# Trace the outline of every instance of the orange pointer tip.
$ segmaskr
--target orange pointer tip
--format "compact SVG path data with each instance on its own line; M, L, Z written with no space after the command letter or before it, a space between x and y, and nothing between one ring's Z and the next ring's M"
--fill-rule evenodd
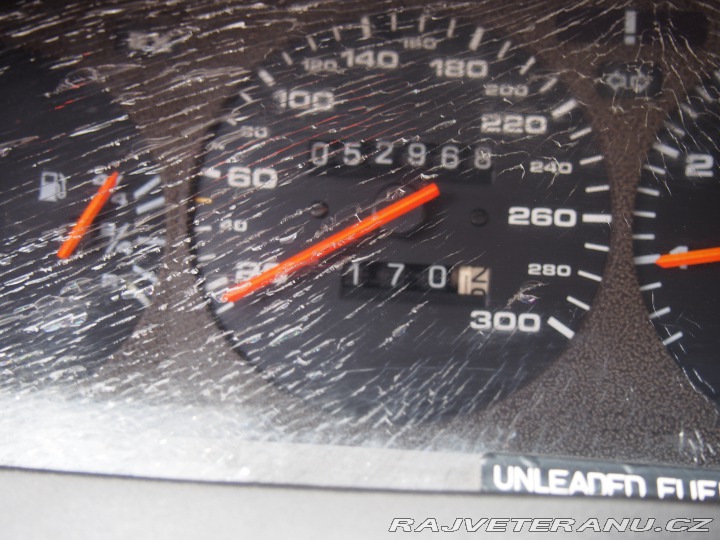
M57 253L58 258L62 259L66 259L71 256L99 213L110 197L119 177L119 172L115 171L107 177L96 193L88 204L78 220L72 228L68 237L61 245Z
M362 238L370 233L434 199L440 195L439 187L433 183L407 195L356 223L315 244L275 266L259 274L228 289L221 298L221 302L232 303L256 291L268 286L280 277L287 276L305 267L318 262L343 247Z
M697 265L716 262L720 262L720 247L703 249L677 253L661 255L654 263L665 269L683 266Z

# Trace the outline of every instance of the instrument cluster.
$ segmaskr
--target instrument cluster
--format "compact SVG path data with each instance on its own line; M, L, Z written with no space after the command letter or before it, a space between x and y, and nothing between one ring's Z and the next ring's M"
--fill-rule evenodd
M720 233L715 213L720 201L718 9L710 3L687 1L497 3L353 2L294 3L101 1L92 3L16 2L0 13L0 178L0 395L5 413L0 429L18 441L1 452L3 465L207 480L282 481L260 465L241 474L235 459L264 464L256 445L310 445L319 452L334 446L480 455L487 451L717 467L719 372L718 363ZM56 449L28 450L57 425ZM86 455L97 444L110 449L106 459ZM403 484L401 479L374 482L383 488ZM430 488L454 489L447 478Z

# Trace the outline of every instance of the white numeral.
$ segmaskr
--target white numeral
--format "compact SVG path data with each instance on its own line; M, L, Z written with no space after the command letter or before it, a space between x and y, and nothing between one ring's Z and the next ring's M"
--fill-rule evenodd
M475 148L474 161L474 165L476 169L483 170L488 170L492 168L492 151L489 147L485 146L478 146Z
M534 135L543 134L547 132L547 119L541 115L533 115L488 113L481 116L481 131L486 133L525 134Z
M398 283L402 273L406 265L402 263L387 263L388 268L394 269L395 271L391 280L391 286L395 287Z
M685 172L686 177L702 177L704 178L713 177L713 173L712 169L714 165L714 159L712 155L708 154L689 154L687 157Z
M376 146L377 154L374 160L375 164L382 165L392 165L393 163L392 153L394 148L392 143L385 141L380 140L376 142Z
M577 223L577 214L575 210L569 209L558 209L554 211L548 208L509 207L508 223L511 225L517 225L526 226L530 225L542 227L554 226L567 228L574 227Z
M426 162L427 152L427 148L425 144L421 143L410 143L407 148L407 160L410 165L417 166L423 166Z
M488 63L484 60L475 59L466 61L457 59L436 59L430 62L430 67L434 68L435 72L438 77L453 78L466 78L477 79L487 77L488 73Z
M268 128L263 126L256 126L244 125L238 127L237 134L239 137L248 138L254 139L267 138L269 134Z
M276 266L277 266L277 263L269 262L262 263L254 261L239 261L235 267L235 282L241 282L251 278Z
M382 50L378 51L370 50L358 52L352 49L348 49L340 54L341 58L345 59L348 69L357 66L361 66L369 68L377 67L383 69L393 69L398 67L399 63L399 56L397 52L390 50Z
M528 275L554 277L554 276L567 277L571 275L571 267L567 265L543 264L537 263L530 263L528 266Z
M444 266L438 265L433 265L428 268L428 283L431 288L438 289L442 289L446 287L447 281L447 270Z
M523 84L514 85L510 84L487 84L485 87L485 94L488 96L513 97L524 97L528 95L529 91L528 86Z
M320 142L314 142L311 147L311 163L315 166L324 166L328 164L330 147L329 144Z
M363 161L363 157L360 143L345 143L343 151L343 164L350 166L355 166L361 164Z
M246 167L234 166L229 168L227 177L229 186L237 188L248 188L252 187L266 189L273 189L277 186L278 176L276 171L271 168L257 168L253 169Z
M527 333L534 333L539 331L541 327L541 320L539 315L531 313L525 313L518 315L512 312L506 311L500 311L493 313L486 310L473 310L470 315L471 318L470 327L476 330L493 330L509 332L517 330Z
M447 145L442 147L441 154L441 167L445 169L454 170L458 167L460 162L459 153L459 148L454 145Z
M246 232L248 228L247 220L235 219L225 219L221 221L220 220L219 229L220 232L230 232L239 233Z
M569 162L559 162L555 160L550 160L546 161L542 160L534 160L530 162L530 173L541 173L562 174L564 175L573 173L573 164Z
M312 112L328 111L333 109L335 104L334 99L334 94L329 91L316 91L316 92L299 89L291 89L288 91L284 90L280 90L274 93L275 100L276 100L280 109L305 110Z
M338 71L338 62L334 59L309 58L304 60L303 60L302 64L305 70L312 73L315 72L327 71L334 72Z

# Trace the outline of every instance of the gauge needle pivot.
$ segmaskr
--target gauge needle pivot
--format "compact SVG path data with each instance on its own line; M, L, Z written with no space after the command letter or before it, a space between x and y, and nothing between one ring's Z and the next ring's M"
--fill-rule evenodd
M271 284L280 277L287 276L303 268L316 263L345 246L360 239L383 226L434 199L440 195L439 187L433 183L405 196L373 214L317 243L271 268L259 274L228 289L220 300L226 302L234 302L246 296Z
M697 265L716 262L720 262L720 247L688 251L686 252L674 253L661 255L654 263L663 268L675 268L681 266Z
M68 237L63 243L57 253L58 258L62 259L66 259L71 256L99 213L110 197L114 188L117 184L119 172L115 171L107 177L89 203L72 229Z

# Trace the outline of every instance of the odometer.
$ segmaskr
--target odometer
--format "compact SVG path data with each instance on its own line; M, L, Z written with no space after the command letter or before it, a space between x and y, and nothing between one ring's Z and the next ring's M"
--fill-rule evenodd
M566 92L557 75L541 69L539 60L481 26L450 17L431 17L415 11L364 17L356 24L335 26L269 58L237 91L205 152L197 185L194 220L196 258L209 304L240 355L285 388L328 407L387 414L468 410L488 403L535 377L563 350L590 306L601 277L609 244L609 187L601 152L576 100ZM372 226L372 221L389 213L393 218ZM428 193L416 206L409 204Z

